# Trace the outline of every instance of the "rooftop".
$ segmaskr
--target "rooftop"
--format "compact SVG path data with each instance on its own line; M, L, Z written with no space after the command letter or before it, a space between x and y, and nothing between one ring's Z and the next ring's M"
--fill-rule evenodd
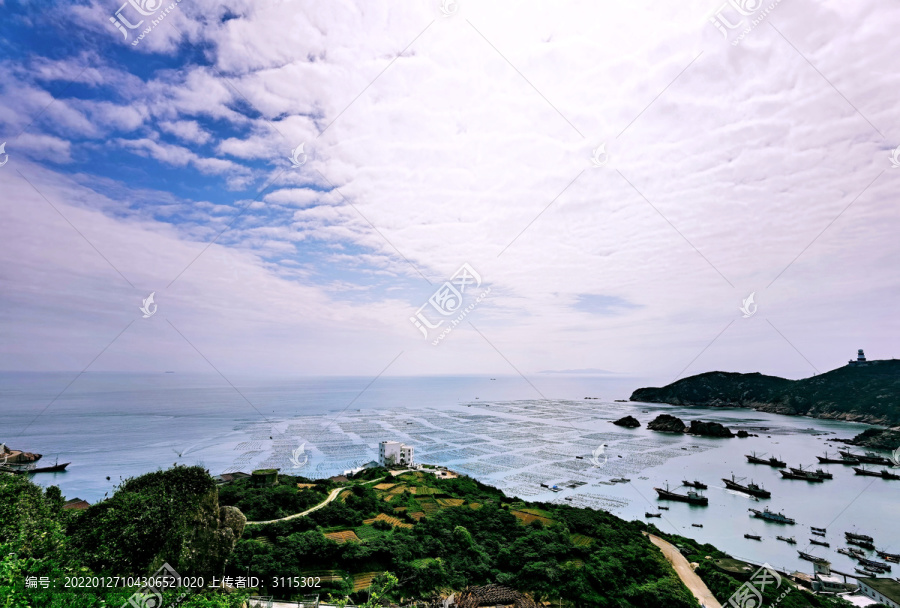
M900 582L889 578L858 578L859 584L864 584L889 599L895 602L900 602Z

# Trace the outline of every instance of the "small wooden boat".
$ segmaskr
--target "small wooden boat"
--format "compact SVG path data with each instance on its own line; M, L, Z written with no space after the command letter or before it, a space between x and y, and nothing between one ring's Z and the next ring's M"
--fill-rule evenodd
M745 533L743 538L750 539L760 541L761 541L761 536L757 535L754 535Z
M661 517L661 513L655 513L645 512L645 517L648 518L652 518L656 517L657 518Z
M885 552L878 550L876 550L877 555L882 558L889 562L893 562L896 563L900 562L900 554L894 554Z
M38 467L31 469L26 469L25 473L28 474L40 473L53 472L60 472L65 471L70 462L64 463L58 463L51 466L45 467Z
M808 541L812 544L826 547L830 547L830 544L827 542L812 538Z
M703 524L699 524L693 523L695 524L691 524L693 528L694 527L703 528Z
M789 544L794 545L796 544L796 540L792 537L776 536L777 539L788 543Z
M825 536L826 534L826 529L824 528L811 527L811 533L814 535Z

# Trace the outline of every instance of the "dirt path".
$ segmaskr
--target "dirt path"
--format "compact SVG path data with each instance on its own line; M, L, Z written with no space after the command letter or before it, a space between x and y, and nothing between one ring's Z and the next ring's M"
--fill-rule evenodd
M322 508L337 498L342 491L351 489L348 487L340 487L332 491L324 501L303 512L294 514L278 519L262 521L250 521L246 522L246 525L258 525L275 523L281 521L285 521L305 516L317 510ZM381 481L386 478L381 478L362 483L367 484L375 483Z
M717 601L700 577L693 572L688 561L678 550L675 546L662 539L651 534L647 534L652 543L660 548L663 554L673 567L677 575L702 605L708 608L721 608L721 604Z

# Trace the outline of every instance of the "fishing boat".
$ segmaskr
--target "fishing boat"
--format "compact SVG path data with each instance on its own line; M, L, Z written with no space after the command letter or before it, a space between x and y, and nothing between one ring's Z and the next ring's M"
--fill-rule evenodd
M749 463L756 464L762 464L778 468L783 468L787 466L786 462L781 461L774 457L766 459L761 458L766 454L758 455L753 451L750 455L745 455Z
M857 458L845 457L844 456L838 457L829 457L827 450L824 456L815 456L821 464L841 464L850 465L859 464L860 462Z
M826 532L826 528L820 528L811 526L811 533L814 535L825 536Z
M802 559L813 562L817 562L822 563L828 561L824 558L821 558L798 550L799 557Z
M692 527L703 528L703 524L692 523Z
M760 541L761 541L761 536L757 535L754 535L745 533L743 538L750 539Z
M891 566L884 562L880 562L876 560L871 560L867 558L863 557L858 557L858 562L865 567L866 566L878 568L882 569L886 571L891 571Z
M57 463L51 466L43 467L38 467L31 469L26 470L26 474L42 473L51 472L60 472L65 471L70 462L64 463Z
M654 488L658 495L659 499L686 502L692 504L704 506L708 506L708 498L693 490L689 490L686 494L682 494L669 490L668 485L665 489L659 488Z
M780 470L779 472L784 479L803 480L809 482L823 483L824 479L811 472L791 469L792 470Z
M851 555L855 557L856 558L863 557L863 559L866 555L864 551L851 547L847 548Z
M877 550L876 551L877 555L887 561L896 563L900 563L900 554L894 554Z
M753 517L758 518L775 523L786 524L792 525L796 523L794 519L786 516L782 512L777 513L770 511L767 506L763 512L752 508L748 510L753 513Z
M645 512L645 517L648 518L659 518L661 517L661 513L657 513Z
M792 537L776 536L776 539L779 540L786 542L789 544L794 545L796 544L796 540Z
M864 565L863 570L869 573L876 575L885 573L885 571L881 569L865 566Z
M687 487L692 487L698 489L705 490L709 488L706 484L696 480L692 481L683 480L681 484Z
M669 507L665 506L658 506L657 508L661 510L669 510Z
M878 472L873 471L862 468L852 467L857 475L877 477L890 480L900 480L900 475L895 474L888 471L884 469Z
M874 550L874 546L873 542L854 539L846 539L847 544L853 544L868 550Z
M837 549L837 552L844 555L855 558L855 555L849 550L845 548L841 548Z
M830 544L827 542L812 538L808 541L812 544L826 547L830 547Z
M839 453L846 458L855 459L862 463L889 466L895 464L889 459L881 456L872 452L867 452L862 455L853 453L847 450L839 450Z
M867 576L867 577L871 575L871 573L866 570L857 567L853 569L859 574L861 574Z
M809 471L808 469L804 469L802 464L797 468L790 467L790 470L795 473L810 474L814 475L822 479L833 479L833 474L818 467L815 471Z
M733 473L731 479L723 478L722 479L728 489L735 490L755 497L764 498L771 498L771 493L763 488L763 487L752 482L746 485L740 484Z
M850 539L857 540L861 541L874 542L873 537L867 535L854 533L850 532L844 532L845 536L848 540Z

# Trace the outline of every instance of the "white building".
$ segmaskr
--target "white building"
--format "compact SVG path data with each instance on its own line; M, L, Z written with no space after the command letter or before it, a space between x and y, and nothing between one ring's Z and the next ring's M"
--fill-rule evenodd
M900 581L884 578L873 578L857 578L861 593L877 602L893 608L900 608Z
M379 448L379 460L380 464L387 466L395 465L412 466L413 462L414 447L395 441L381 441Z
M829 562L815 562L812 584L812 589L817 592L826 593L845 593L854 591L858 588L856 584L850 583L846 580L846 576L839 576L832 573Z

